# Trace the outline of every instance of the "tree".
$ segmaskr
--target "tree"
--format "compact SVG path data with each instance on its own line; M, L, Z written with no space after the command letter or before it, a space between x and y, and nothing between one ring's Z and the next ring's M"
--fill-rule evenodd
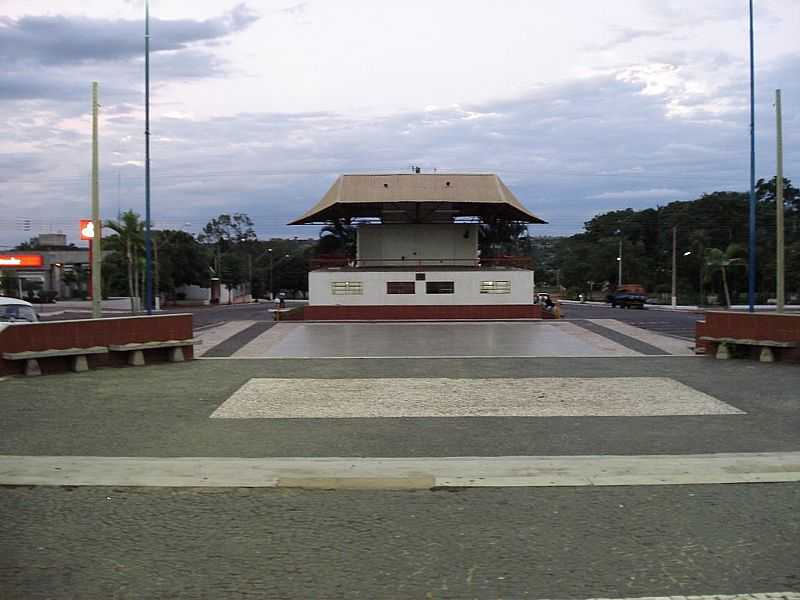
M157 264L159 284L159 290L173 295L176 288L185 285L200 285L208 281L208 264L209 256L201 244L191 235L185 232L176 230L164 230L155 233L154 240L157 250L158 259Z
M214 244L220 246L220 251L224 252L237 243L248 241L255 241L257 237L253 227L253 222L247 214L241 213L234 213L233 215L223 214L207 223L198 237L199 242L205 244Z
M227 253L222 256L221 261L220 281L225 285L229 293L231 289L246 281L247 272L244 258L238 254L232 253ZM229 296L229 304L230 302L230 294Z
M135 212L129 210L122 214L119 221L109 220L104 226L114 231L116 235L109 237L106 241L106 248L113 252L124 255L127 269L128 294L131 300L131 311L135 312L137 308L136 301L140 296L140 276L142 272L141 258L144 252L144 223Z
M732 266L740 266L745 264L744 260L741 256L743 252L742 247L737 244L730 244L724 251L716 248L710 248L706 250L705 258L705 262L709 270L710 275L717 271L721 272L725 298L727 307L731 305L727 274L727 269Z
M332 254L335 255L342 255L348 257L354 257L356 252L356 227L352 222L350 218L344 218L333 221L332 223L321 228L319 236L320 238L317 248L318 255Z
M479 230L479 246L482 256L497 256L518 254L527 249L525 242L528 236L528 230L526 225L522 223L500 219L495 219L489 222L481 223Z

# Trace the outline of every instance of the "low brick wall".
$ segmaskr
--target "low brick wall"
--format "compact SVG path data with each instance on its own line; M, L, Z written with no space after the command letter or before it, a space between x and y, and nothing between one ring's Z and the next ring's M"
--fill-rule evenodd
M541 307L532 303L522 305L440 305L342 306L305 306L302 315L302 320L319 320L323 321L352 320L427 320L535 319L543 318Z
M171 315L143 316L45 322L25 324L14 324L0 330L0 375L15 374L24 372L24 361L11 361L2 359L1 352L16 352L79 347L105 346L121 344L184 339L193 338L192 314L172 314ZM113 352L108 354L88 355L89 367L126 365L126 353ZM39 360L44 374L69 370L69 357L56 357ZM165 348L145 351L146 362L162 362L168 360L168 352ZM183 350L187 361L193 357L192 348L188 347Z
M783 314L756 312L708 311L704 317L704 321L698 321L696 325L696 347L710 354L714 352L716 343L700 340L701 336L718 337L725 337L758 340L770 340L782 342L800 342L800 314ZM780 350L781 359L793 361L800 361L800 348ZM755 349L754 355L758 353Z

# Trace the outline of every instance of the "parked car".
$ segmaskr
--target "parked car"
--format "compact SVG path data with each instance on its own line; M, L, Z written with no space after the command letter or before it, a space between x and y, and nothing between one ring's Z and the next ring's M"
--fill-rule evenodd
M619 287L613 292L607 296L607 301L611 304L612 308L619 306L622 308L628 308L635 307L643 309L647 299L646 293L643 287L637 284L628 284Z
M27 322L38 322L38 316L32 304L23 300L7 297L0 297L0 323Z

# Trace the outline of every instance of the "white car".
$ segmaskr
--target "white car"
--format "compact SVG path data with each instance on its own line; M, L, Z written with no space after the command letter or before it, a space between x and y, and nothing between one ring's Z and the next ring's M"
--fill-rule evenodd
M32 304L28 302L14 298L0 296L0 323L29 322L38 322L38 316Z

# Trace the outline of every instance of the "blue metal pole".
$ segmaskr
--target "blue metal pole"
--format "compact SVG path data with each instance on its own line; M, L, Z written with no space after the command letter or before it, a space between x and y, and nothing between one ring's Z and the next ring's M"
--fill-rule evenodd
M755 165L754 100L754 54L753 31L753 0L749 0L749 28L750 50L750 181L749 204L749 238L748 261L748 297L749 311L754 312L756 280L756 209L755 186Z
M145 152L145 254L146 261L145 292L145 303L147 314L151 315L153 310L152 301L153 294L152 285L153 278L152 267L150 191L150 147L149 92L149 43L150 39L149 30L149 2L146 0L145 7L146 12L145 29L145 139L146 143Z

